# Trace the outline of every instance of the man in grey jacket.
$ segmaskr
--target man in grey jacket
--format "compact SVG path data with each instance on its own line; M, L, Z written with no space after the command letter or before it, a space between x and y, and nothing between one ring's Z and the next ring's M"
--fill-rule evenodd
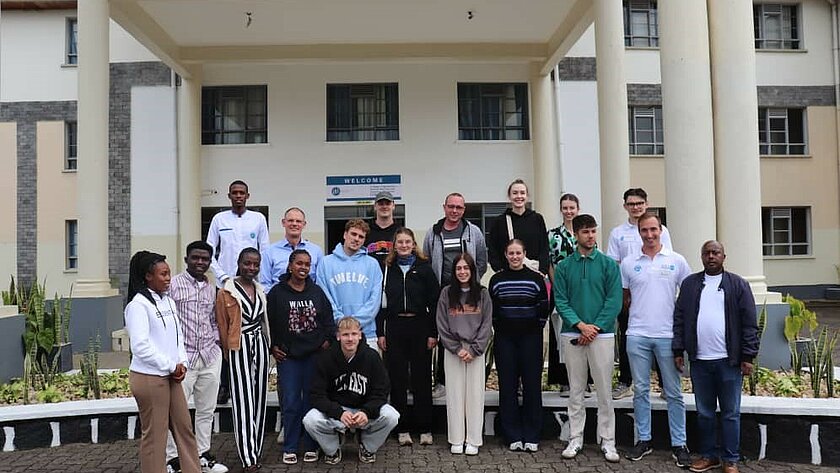
M486 272L488 264L488 257L484 234L481 229L463 218L466 207L465 200L462 194L453 192L446 196L443 206L445 217L433 225L424 238L423 249L424 254L430 259L434 271L442 289L449 284L452 273L452 265L456 257L462 253L467 253L472 256L476 264L476 277L479 281ZM442 353L438 347L437 363L435 365L435 388L433 392L433 397L438 398L445 396L445 384Z
M459 193L450 193L446 198L443 206L445 217L432 226L425 236L423 247L424 254L431 259L433 268L442 288L448 284L452 269L452 263L456 256L464 252L469 253L475 261L479 280L483 277L487 269L488 260L487 251L484 235L481 229L463 218L466 206L464 197Z

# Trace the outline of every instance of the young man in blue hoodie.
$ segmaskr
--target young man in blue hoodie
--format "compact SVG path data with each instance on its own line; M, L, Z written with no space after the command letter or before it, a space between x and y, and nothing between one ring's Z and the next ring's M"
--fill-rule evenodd
M382 274L378 262L368 254L363 245L370 228L366 222L360 219L351 219L346 223L342 243L337 244L332 253L324 258L317 268L316 277L317 284L323 289L333 308L333 314L336 321L346 316L352 316L360 322L366 342L372 349L377 350L376 324L375 319L380 308L382 287Z

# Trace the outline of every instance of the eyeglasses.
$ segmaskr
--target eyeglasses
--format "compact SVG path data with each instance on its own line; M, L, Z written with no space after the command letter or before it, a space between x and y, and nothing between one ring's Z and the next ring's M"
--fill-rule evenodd
M638 202L626 202L624 205L628 207L640 207L645 205L646 203L645 201L642 201Z
M465 207L463 206L454 205L448 204L450 205L446 205L446 208L450 210L465 210Z

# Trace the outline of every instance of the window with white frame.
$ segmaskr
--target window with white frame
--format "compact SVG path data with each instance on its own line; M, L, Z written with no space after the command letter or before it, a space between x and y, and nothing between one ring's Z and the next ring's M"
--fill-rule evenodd
M386 141L399 139L399 112L398 83L367 83L365 84L327 84L327 141Z
M525 140L529 139L528 87L526 83L458 83L457 87L458 105L458 122L459 140Z
M66 49L65 64L70 65L74 65L78 64L78 46L77 42L78 34L78 22L76 18L68 18L66 22Z
M65 124L65 161L64 170L77 170L77 133L78 131L77 122L73 121L67 121Z
M623 0L624 20L624 34L626 46L643 47L659 47L657 0Z
M762 224L763 256L783 256L806 255L811 254L810 239L810 207L762 207Z
M65 220L65 238L66 242L65 249L65 270L74 270L78 269L78 220Z
M794 4L766 3L758 3L753 6L754 14L755 49L800 49L800 29L798 23L798 5Z
M240 144L267 143L267 85L249 85L247 86L218 86L202 88L202 144L206 145L219 144Z
M664 154L664 136L663 131L662 106L630 106L628 110L629 126L629 142L631 155L660 155Z
M804 109L796 108L759 108L758 115L760 154L765 155L805 155L807 151L806 128L806 115Z

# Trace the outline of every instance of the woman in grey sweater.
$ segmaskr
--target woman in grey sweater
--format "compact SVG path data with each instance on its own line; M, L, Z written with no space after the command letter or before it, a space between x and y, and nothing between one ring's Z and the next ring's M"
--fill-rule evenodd
M484 413L485 353L492 335L492 303L488 290L478 283L475 261L468 253L462 253L453 261L452 283L442 290L438 304L436 318L440 342L444 348L444 366L447 382L446 402L447 410L448 439L451 453L458 454L476 455L481 445Z

